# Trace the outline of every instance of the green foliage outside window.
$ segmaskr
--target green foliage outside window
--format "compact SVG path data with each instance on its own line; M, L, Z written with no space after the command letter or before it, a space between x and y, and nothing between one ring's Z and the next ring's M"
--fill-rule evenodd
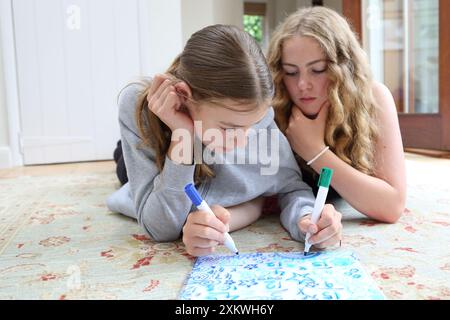
M263 38L263 17L261 16L248 15L244 15L244 30L247 32L261 45Z

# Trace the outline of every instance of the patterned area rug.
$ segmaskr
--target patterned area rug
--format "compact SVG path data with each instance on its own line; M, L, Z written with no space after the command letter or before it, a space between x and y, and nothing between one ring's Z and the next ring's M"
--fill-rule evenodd
M0 299L176 299L184 281L192 267L194 259L186 254L182 242L156 243L149 239L135 221L108 211L104 203L105 199L118 185L113 171L104 173L36 177L24 176L14 179L0 179ZM365 218L342 201L335 204L344 214L344 231L343 248L355 252L388 299L450 299L450 182L450 160L433 159L409 155L407 160L408 180L408 193L407 210L399 222L393 225L381 224ZM245 229L235 232L232 236L243 252L302 251L303 245L292 240L281 226L277 215L270 214ZM226 253L225 249L219 249L218 253Z

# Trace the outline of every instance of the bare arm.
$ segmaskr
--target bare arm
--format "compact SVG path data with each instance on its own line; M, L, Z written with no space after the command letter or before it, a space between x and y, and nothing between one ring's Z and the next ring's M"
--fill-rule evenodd
M376 145L376 157L375 178L360 172L344 162L329 150L311 165L317 173L324 166L331 167L334 171L332 186L340 195L356 209L369 217L383 222L394 223L399 219L403 212L405 206L406 192L406 178L403 148L395 104L391 94L385 86L380 84L375 84L373 90L374 97L380 107L378 115L379 127L379 138Z
M230 232L238 230L246 227L258 220L261 215L264 202L264 197L260 197L245 203L231 207L227 208L230 214Z

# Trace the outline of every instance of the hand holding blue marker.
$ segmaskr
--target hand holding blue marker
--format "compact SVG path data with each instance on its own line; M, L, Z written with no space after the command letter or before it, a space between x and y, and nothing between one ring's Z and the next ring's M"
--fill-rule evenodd
M311 222L316 225L319 219L320 219L321 213L324 207L332 177L333 173L333 170L325 167L322 168L318 183L319 188L315 202L311 218ZM306 256L310 249L311 245L308 241L311 236L312 235L308 232L305 239L305 244L304 255Z
M215 216L215 215L207 203L203 200L195 187L191 182L190 184L186 185L185 188L185 192L190 199L193 203L199 210L207 212ZM231 237L227 231L225 234L225 238L224 245L231 251L237 255L239 254L239 253L232 238Z

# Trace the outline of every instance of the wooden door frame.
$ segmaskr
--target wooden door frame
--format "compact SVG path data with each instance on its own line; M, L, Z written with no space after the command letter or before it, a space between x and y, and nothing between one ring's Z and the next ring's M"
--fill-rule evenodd
M355 32L358 36L359 41L362 43L363 36L362 31L363 31L362 26L362 13L363 15L362 6L362 0L342 0L342 9L344 17L348 20L352 27Z
M442 140L441 144L443 150L450 150L450 90L449 92L450 84L450 38L447 32L443 30L449 30L449 23L446 15L450 12L450 1L444 0L440 0L439 3L439 49L439 100L442 130Z
M450 1L446 0L439 0L439 114L398 114L404 147L430 149L450 151L450 71L450 38L444 30L449 30L449 23L446 19L445 13L450 12ZM362 21L362 0L343 0L343 13L352 25L354 30L359 36L360 42L363 36Z

